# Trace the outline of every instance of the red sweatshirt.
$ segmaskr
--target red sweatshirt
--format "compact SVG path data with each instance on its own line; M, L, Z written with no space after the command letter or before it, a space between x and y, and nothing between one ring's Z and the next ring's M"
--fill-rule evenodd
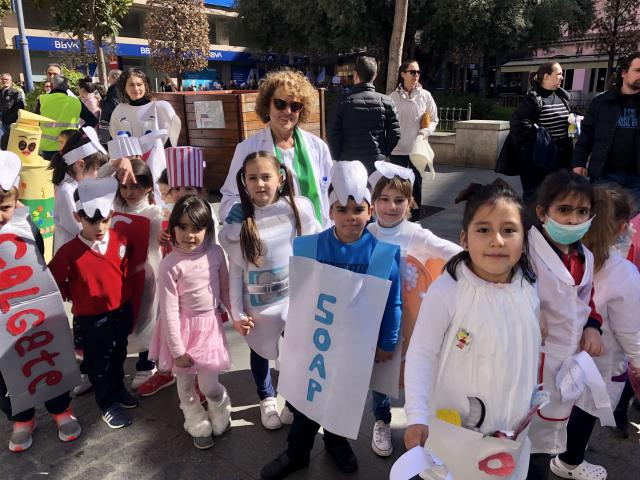
M49 268L59 288L63 298L72 302L72 313L77 316L87 316L103 314L117 309L123 305L128 299L125 286L128 252L125 238L110 228L107 251L104 255L92 249L77 237L65 244L58 250L49 264Z

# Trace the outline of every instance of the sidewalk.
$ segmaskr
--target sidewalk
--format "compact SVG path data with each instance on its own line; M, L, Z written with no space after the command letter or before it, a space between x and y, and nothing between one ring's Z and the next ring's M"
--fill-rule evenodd
M232 430L216 440L215 446L207 451L197 451L182 427L183 420L175 388L171 387L150 398L142 399L140 407L131 411L135 421L132 426L121 430L110 430L101 420L91 392L72 403L83 427L83 435L76 441L64 445L58 440L53 422L42 408L37 413L39 425L34 434L34 445L29 451L13 455L7 448L10 426L4 419L0 422L0 480L63 479L80 480L93 479L126 480L166 479L251 480L259 478L259 469L285 448L288 426L276 432L267 432L260 424L258 401L249 367L249 354L245 343L227 324L226 329L234 365L232 371L220 377L228 390L233 403ZM393 402L393 440L396 451L393 457L381 460L370 449L373 419L367 403L358 440L352 443L359 461L359 471L352 475L341 474L324 451L321 436L317 437L310 467L289 477L293 480L349 479L356 480L385 480L394 461L403 451L402 436L406 423L401 400ZM440 235L457 242L463 205L453 206L453 198L470 182L486 183L495 179L495 173L484 170L439 167L436 182L426 179L424 185L423 204L446 209L425 219L422 224ZM640 462L638 435L634 432L629 440L620 440L607 430L596 427L587 457L589 461L603 465L608 469L610 480L630 480L638 477ZM126 365L129 381L134 373L135 358L129 358ZM630 412L630 421L640 423L640 413L632 408ZM512 184L519 184L516 178L505 178Z

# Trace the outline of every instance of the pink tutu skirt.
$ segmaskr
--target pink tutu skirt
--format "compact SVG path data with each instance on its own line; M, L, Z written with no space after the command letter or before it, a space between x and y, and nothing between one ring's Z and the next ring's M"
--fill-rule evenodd
M165 339L164 324L160 319L157 323L153 338L149 350L149 357L156 361L158 370L166 372L171 371L175 373L196 373L200 368L220 372L230 370L230 358L226 338L220 317L216 314L214 309L206 313L189 314L189 312L180 312L181 338L187 352L193 360L194 366L189 368L182 368L174 366L174 360Z

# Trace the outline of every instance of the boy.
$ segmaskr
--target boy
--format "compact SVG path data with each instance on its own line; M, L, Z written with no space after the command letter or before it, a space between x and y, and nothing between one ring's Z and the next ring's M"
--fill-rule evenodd
M372 213L370 192L367 188L367 173L365 167L359 162L337 162L331 170L332 183L329 191L330 209L330 218L335 225L317 235L316 261L358 273L367 273L373 252L378 242L366 228ZM293 404L294 419L289 433L287 450L261 470L261 479L266 480L282 479L293 472L307 466L314 439L320 425L297 410ZM380 328L375 357L376 362L390 360L399 336L401 312L401 293L399 275L400 252L398 247L394 247L395 256L388 279L392 282ZM347 439L324 429L325 448L333 458L339 470L346 473L356 472L358 466L357 459Z
M18 216L14 221L14 215L18 201L18 186L20 179L21 162L18 156L10 152L1 151L0 156L0 163L2 167L0 171L0 233L7 231L6 226L20 221ZM29 449L32 444L32 433L35 428L35 409L31 408L13 415L10 400L7 394L7 387L0 373L0 407L10 421L14 422L12 434L9 443L9 450L13 452L20 452ZM68 391L45 402L45 407L56 423L60 440L66 442L74 440L81 435L81 426L74 416L70 407L71 398ZM27 220L40 254L44 254L44 242L38 230L31 221Z
M126 282L128 251L125 238L110 228L113 203L118 186L117 180L112 177L83 180L74 195L77 210L73 215L82 227L77 237L62 246L56 253L49 266L64 298L72 301L72 312L78 321L84 344L84 361L103 420L109 427L115 429L125 427L132 423L131 417L123 409L136 408L139 401L124 388L124 362L126 358L127 339L132 327L132 310L128 300Z

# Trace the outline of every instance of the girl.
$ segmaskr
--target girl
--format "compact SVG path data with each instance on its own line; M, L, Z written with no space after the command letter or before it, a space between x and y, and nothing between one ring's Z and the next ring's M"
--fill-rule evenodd
M418 273L415 267L407 265L407 257L411 256L421 264L425 264L429 260L447 260L461 250L459 246L438 237L427 229L423 229L420 225L408 221L413 203L412 191L415 178L412 170L388 162L376 161L375 165L376 171L368 178L373 189L372 200L377 221L368 225L368 229L379 240L400 246L402 258L401 276L404 283L402 291L405 296L414 288L415 278ZM390 456L394 450L391 441L391 413L389 396L372 391L372 406L375 418L372 441L372 448L379 456ZM403 332L404 341L399 343L397 355L404 356L408 347L410 337L415 324L415 315L411 319L410 309L403 309Z
M161 371L173 370L177 378L177 387L180 403L185 419L184 428L193 438L194 445L201 450L214 446L211 434L220 435L230 427L231 402L225 388L218 380L218 375L229 368L230 360L221 320L215 311L225 305L229 305L228 273L222 248L212 242L215 228L209 204L198 196L185 196L176 203L169 220L169 226L173 251L160 262L158 277L159 299L159 320L150 350L150 358L156 360ZM200 387L208 402L207 413L203 408L195 388L196 372Z
M426 447L441 459L454 478L476 479L493 478L483 473L499 469L503 478L525 479L529 446L524 431L513 440L490 438L516 429L531 409L541 337L538 317L539 303L534 284L535 278L527 256L527 239L523 222L523 207L516 193L505 183L500 180L484 186L473 184L455 200L467 200L460 239L463 250L446 263L446 271L428 290L422 305L408 351L405 372L406 412L409 426L404 434L407 449L429 442ZM485 457L488 444L500 446L506 451ZM448 442L455 437L454 449ZM457 427L441 421L446 418Z
M140 158L134 156L130 158L131 170L135 178L135 182L129 178L124 184L120 184L114 203L114 210L124 214L144 217L149 222L142 222L148 226L147 260L144 266L144 284L135 329L128 341L128 353L138 353L139 359L136 365L136 374L130 387L135 390L150 379L154 372L155 364L148 359L148 350L151 336L156 324L157 302L157 295L156 282L158 267L161 259L161 253L158 237L162 229L162 223L164 219L164 213L162 207L149 203L153 186L153 179L150 169ZM99 172L99 176L106 176L114 173L114 168L110 165L102 168ZM166 381L162 382L162 389L176 382L173 375L169 375ZM114 220L114 228L118 231L118 222ZM155 384L159 379L154 379Z
M288 168L280 163L272 153L261 151L248 155L236 176L236 180L244 215L243 223L228 223L221 229L220 240L228 255L230 263L230 292L233 326L246 340L250 348L250 363L260 401L261 423L267 430L279 429L283 425L276 406L276 393L271 380L268 360L278 359L278 341L284 329L288 305L288 270L289 258L292 254L292 242L296 236L317 233L320 229L311 202L305 197L295 196L294 178Z
M82 102L96 118L100 118L100 108L99 106L101 97L95 84L93 84L90 77L83 79L78 83L78 90L80 98Z
M529 476L530 480L548 477L551 455L564 452L566 448L566 425L573 406L572 401L563 401L556 385L556 377L563 362L569 357L583 350L595 357L602 353L601 325L602 319L595 309L593 299L593 254L579 242L591 225L594 200L593 187L586 178L565 170L560 170L547 176L538 189L536 196L536 214L540 223L528 232L532 262L537 276L541 306L541 321L548 333L542 353L539 383L544 383L544 388L551 396L550 403L535 416L529 435L532 443L532 454Z
M66 129L68 130L64 130L59 134L57 139L59 147L59 151L62 151L67 142L77 131L78 130L72 129Z
M633 208L631 195L617 187L597 186L595 190L595 201L594 220L584 239L584 244L592 250L594 257L594 300L603 316L603 332L604 354L594 360L607 384L612 405L616 405L621 397L627 375L627 359L631 364L633 372L640 372L640 292L640 274L635 266L625 259L625 255L615 248L619 238L624 235L630 221ZM561 478L572 478L583 480L607 478L607 472L603 467L584 461L585 451L598 413L592 400L584 395L574 407L567 428L567 450L551 460L551 471Z

